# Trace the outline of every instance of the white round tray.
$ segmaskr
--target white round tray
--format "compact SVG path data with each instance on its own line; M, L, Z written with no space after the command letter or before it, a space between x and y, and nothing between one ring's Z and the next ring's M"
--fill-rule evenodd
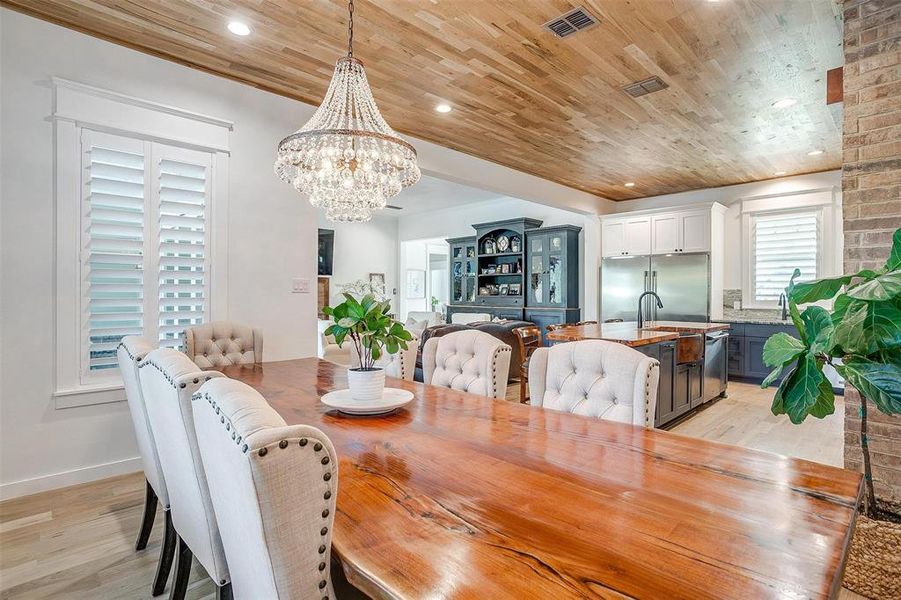
M321 397L322 403L343 413L354 415L377 415L392 412L404 406L413 400L414 394L407 390L385 387L382 398L371 401L363 401L352 399L349 389L336 390L328 393Z

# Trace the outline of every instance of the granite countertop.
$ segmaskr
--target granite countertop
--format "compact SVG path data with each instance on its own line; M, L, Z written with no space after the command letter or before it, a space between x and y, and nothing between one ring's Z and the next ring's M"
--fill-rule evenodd
M766 324L773 325L792 325L791 319L782 320L781 316L781 310L753 309L734 309L724 308L722 319L717 319L716 322L727 323Z
M642 329L638 329L637 322L625 322L594 324L565 327L550 332L546 335L547 339L557 342L563 342L595 339L618 342L631 347L638 347L677 339L680 333L705 333L709 331L724 330L729 328L728 324L720 323L684 322L667 321L646 322Z

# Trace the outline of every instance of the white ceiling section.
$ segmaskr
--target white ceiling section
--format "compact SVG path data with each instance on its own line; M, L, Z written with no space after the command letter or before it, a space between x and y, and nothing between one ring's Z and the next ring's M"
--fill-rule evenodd
M465 185L456 183L424 174L421 179L416 185L405 189L397 196L389 201L390 205L400 207L399 211L389 209L383 212L387 216L403 216L436 210L441 210L472 203L502 198L502 195Z

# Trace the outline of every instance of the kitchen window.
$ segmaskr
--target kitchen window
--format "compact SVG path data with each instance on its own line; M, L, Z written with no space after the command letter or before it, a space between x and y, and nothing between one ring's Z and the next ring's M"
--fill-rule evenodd
M743 277L742 308L775 308L795 269L801 272L796 282L837 275L841 265L842 240L841 232L836 230L836 223L840 223L840 200L835 189L830 188L825 190L814 190L742 200L742 216L743 224L742 247Z

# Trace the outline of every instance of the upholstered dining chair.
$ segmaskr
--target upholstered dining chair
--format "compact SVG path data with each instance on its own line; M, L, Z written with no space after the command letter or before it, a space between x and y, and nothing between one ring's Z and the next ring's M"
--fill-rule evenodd
M584 340L538 349L532 355L529 368L530 399L533 406L648 427L654 426L659 373L658 361L622 344L599 340Z
M217 321L186 328L184 332L185 344L185 354L201 368L207 368L241 364L262 363L263 337L261 330L245 325L228 321Z
M162 504L165 519L163 537L156 573L152 585L152 596L163 594L170 571L175 549L175 533L171 521L169 497L158 454L155 440L150 425L144 398L139 379L139 364L156 346L146 339L138 336L124 336L117 348L117 359L123 381L127 402L134 427L139 452L145 477L145 496L143 516L135 546L136 551L144 550L147 545L154 521L158 504Z
M321 359L343 366L349 366L351 362L350 343L346 344L342 347L335 342L334 336L325 334L325 332L334 322L330 320L320 319L318 321L317 356Z
M207 381L224 376L217 372L201 372L185 354L170 348L163 348L150 352L139 365L141 387L145 398L152 399L147 404L148 414L169 495L171 516L178 542L174 577L170 592L170 600L184 600L193 557L196 557L217 586L217 598L231 599L230 577L215 515L210 498L207 480L197 443L191 401L192 395Z
M408 349L400 349L396 354L383 354L375 362L375 367L383 367L386 376L412 381L414 377L416 366L416 359L418 351L418 340L415 336L411 341L407 342ZM361 363L359 355L356 350L355 346L348 340L345 345L350 346L351 358L351 368L358 368Z
M528 401L528 370L529 360L533 352L542 346L542 338L540 329L536 326L527 326L514 329L513 332L516 336L520 351L521 363L519 366L520 388L520 403L524 403Z
M424 382L436 386L445 387L493 398L505 398L512 348L491 335L477 330L463 330L427 340L423 347L422 358Z
M329 567L338 482L337 456L333 445L321 430L305 425L287 425L256 390L237 380L219 378L206 383L194 394L193 411L198 443L230 573L235 598L277 600L335 598Z

